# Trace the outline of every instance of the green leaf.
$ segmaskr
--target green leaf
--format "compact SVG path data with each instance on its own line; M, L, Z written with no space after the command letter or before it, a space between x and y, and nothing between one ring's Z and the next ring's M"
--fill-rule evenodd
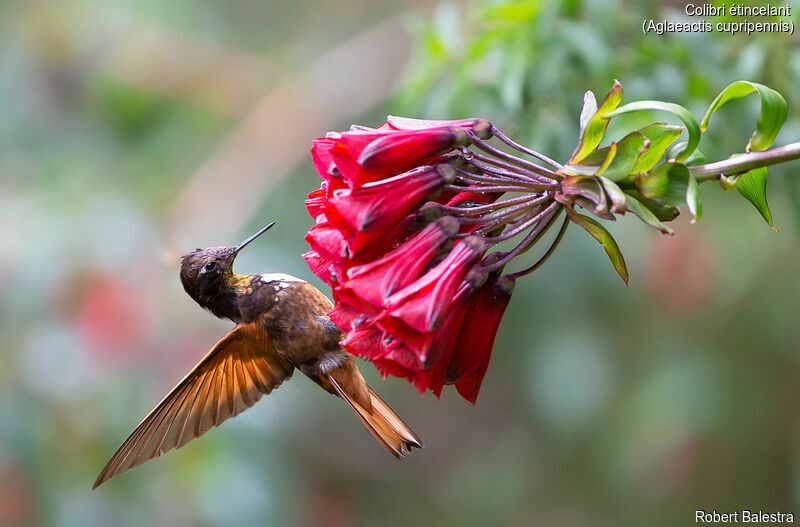
M730 102L741 98L757 91L761 99L761 112L754 132L747 144L746 151L759 151L770 148L786 119L788 110L786 101L778 92L761 84L745 81L739 81L731 84L722 91L711 104L701 123L701 130L706 131L708 122L713 113Z
M617 152L617 144L613 143L608 147L592 151L580 164L570 164L566 165L559 170L559 174L569 175L595 176L602 173L611 163L615 157Z
M639 175L636 179L636 186L639 193L648 198L657 199L665 195L668 189L669 183L669 172L673 165L668 162L646 173Z
M642 196L634 190L625 190L626 195L630 195L655 215L657 219L663 222L673 221L680 213L677 207L652 199Z
M630 175L640 156L649 146L649 140L643 135L637 132L632 132L616 143L616 155L608 166L603 170L598 172L613 181L619 181Z
M705 155L699 149L695 149L682 163L687 166L691 166L706 163L707 159ZM686 148L688 142L685 141L674 144L668 151L666 155L667 159L675 159L676 155Z
M577 164L598 147L605 133L609 120L606 115L617 107L622 99L623 92L621 84L615 80L614 84L601 104L594 113L591 113L592 104L596 105L593 94L587 92L584 98L584 106L581 115L581 131L578 144L568 164ZM592 115L587 120L586 115Z
M628 282L628 273L624 258L616 242L609 232L598 222L590 217L579 214L567 206L566 210L572 221L584 229L600 243L602 244L612 263L615 269L627 285Z
M579 137L583 138L585 134L585 131L592 117L594 116L598 109L596 99L592 91L587 91L584 96L584 102L579 120L580 129L579 130Z
M636 178L636 186L641 195L651 199L655 199L666 205L680 206L685 204L696 220L702 216L702 204L697 180L689 171L687 167L680 163L665 163L647 173Z
M686 192L686 202L689 210L692 214L695 220L700 218L702 214L702 205L698 182L693 174L689 173L688 182Z
M600 182L597 177L581 176L572 176L564 179L561 184L561 194L564 196L582 196L592 203L593 207L590 210L599 215L605 215L608 211L608 205L606 195Z
M598 178L604 189L608 197L611 204L611 212L618 213L624 213L626 209L626 196L617 184L611 180L603 176L599 176Z
M626 209L634 214L647 224L666 234L673 234L672 230L661 222L658 217L641 202L629 194L626 194Z
M682 127L675 125L671 125L664 123L654 123L638 130L638 132L647 138L650 143L649 148L643 152L637 161L631 172L636 173L646 172L652 169L664 155L667 149L680 135L682 131Z
M736 183L736 188L740 194L753 204L772 229L776 231L767 201L766 191L767 181L767 167L761 167L749 171L741 176Z
M689 136L686 148L676 154L675 161L682 162L687 159L698 146L701 136L700 128L694 116L684 107L676 104L659 101L638 101L624 105L604 115L608 119L631 112L656 110L669 112L680 118L685 124Z
M740 177L744 175L744 173L739 173L728 176L724 174L719 174L719 182L722 188L727 192L735 188ZM741 153L731 154L728 159L732 159L740 156L747 155Z

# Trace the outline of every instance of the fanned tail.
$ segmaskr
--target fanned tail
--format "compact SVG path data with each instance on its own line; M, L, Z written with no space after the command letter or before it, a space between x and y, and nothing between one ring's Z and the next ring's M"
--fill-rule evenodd
M348 403L370 432L390 453L399 459L409 453L412 447L422 448L423 444L421 440L399 416L377 395L371 387L367 386L371 408L366 408L357 402L356 398L348 395L331 374L327 378L339 396Z

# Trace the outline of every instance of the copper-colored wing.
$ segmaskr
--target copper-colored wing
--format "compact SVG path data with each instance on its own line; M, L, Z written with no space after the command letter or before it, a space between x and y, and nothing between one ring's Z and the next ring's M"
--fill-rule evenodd
M268 394L285 379L291 376L293 367L275 352L267 337L246 325L238 325L217 343L212 349L144 419L125 440L100 473L93 485L93 489L110 478L174 448L179 448L208 430L253 405L264 394Z

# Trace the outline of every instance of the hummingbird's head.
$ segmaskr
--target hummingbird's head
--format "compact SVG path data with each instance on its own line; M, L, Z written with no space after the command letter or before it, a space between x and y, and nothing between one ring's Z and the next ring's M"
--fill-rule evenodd
M181 260L180 273L180 278L185 291L197 302L203 307L220 317L231 317L229 306L231 290L230 286L233 276L233 264L236 257L243 248L273 226L276 222L272 222L241 243L235 246L221 246L195 250L183 256Z

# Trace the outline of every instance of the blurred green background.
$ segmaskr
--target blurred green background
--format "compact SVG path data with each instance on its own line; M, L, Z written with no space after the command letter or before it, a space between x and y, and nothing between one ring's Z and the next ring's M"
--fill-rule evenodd
M665 237L628 218L611 226L629 262L631 286L622 285L597 243L574 228L546 267L519 283L497 339L493 360L475 408L450 390L438 401L393 378L383 383L369 364L364 374L423 437L427 447L399 463L385 454L345 406L299 375L249 411L185 447L89 491L97 472L134 425L229 327L198 308L181 290L176 258L194 247L235 243L271 219L279 225L236 260L241 273L288 272L320 284L300 259L310 221L301 202L318 183L307 152L313 138L356 122L377 126L388 113L429 118L486 117L523 142L562 161L574 148L583 93L590 88L601 97L617 77L626 89L626 101L652 97L684 104L700 117L718 91L739 78L765 83L785 94L791 113L777 145L800 140L800 51L797 38L783 34L642 36L643 18L681 20L684 2L588 1L395 2L390 0L126 2L5 0L0 9L0 525L512 525L593 526L694 524L694 509L800 512L800 281L800 162L771 169L770 200L780 233L773 232L745 200L712 184L702 186L706 214L697 224L678 218L675 237ZM713 160L742 151L756 120L758 101L739 102L716 114L700 148Z

